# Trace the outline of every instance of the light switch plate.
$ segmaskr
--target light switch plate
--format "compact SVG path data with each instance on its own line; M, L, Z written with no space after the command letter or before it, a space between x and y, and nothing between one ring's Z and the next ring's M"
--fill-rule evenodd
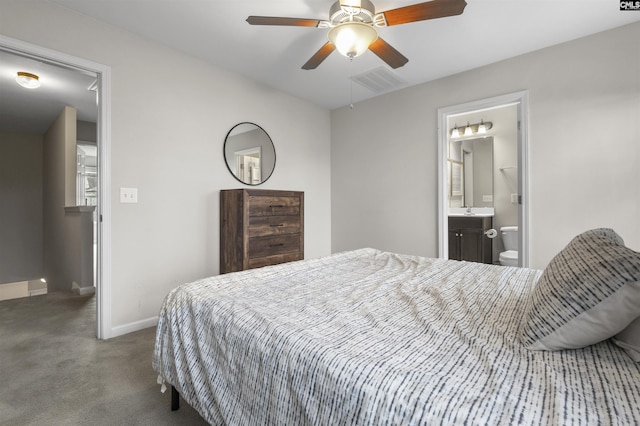
M138 201L138 196L137 192L138 192L137 188L120 188L120 203L137 203Z

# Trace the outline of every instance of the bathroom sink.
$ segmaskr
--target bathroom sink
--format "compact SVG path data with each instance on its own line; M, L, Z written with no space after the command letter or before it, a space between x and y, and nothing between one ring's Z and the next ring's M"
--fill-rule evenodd
M467 216L476 217L490 217L494 216L494 208L490 207L472 207L471 209L463 208L450 208L447 216L454 217L463 217Z

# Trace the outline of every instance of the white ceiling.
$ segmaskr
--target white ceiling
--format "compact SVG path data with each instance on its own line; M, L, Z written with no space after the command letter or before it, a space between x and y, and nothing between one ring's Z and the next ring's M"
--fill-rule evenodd
M53 65L31 58L0 50L0 130L19 132L30 132L43 134L60 113L64 106L70 106L77 109L77 118L83 121L96 122L97 114L96 92L87 90L96 79L95 75L85 72ZM15 80L18 71L26 71L40 76L41 87L35 89L26 89L18 85Z
M640 12L620 11L618 2L610 0L467 0L468 5L462 15L378 29L380 36L410 59L404 67L392 70L370 51L350 62L334 51L316 70L302 71L301 67L326 41L326 29L299 27L253 26L244 21L250 15L327 19L332 0L51 0L62 6L136 33L146 38L178 49L218 66L241 74L270 86L330 109L351 104L350 77L376 70L385 70L404 83L394 89L418 84L640 20ZM418 3L414 0L373 0L378 12ZM354 83L353 88L353 103L381 94ZM0 56L0 90L5 94L5 58ZM2 106L6 102L3 98L0 102L0 115L5 116ZM40 94L44 97L44 79Z

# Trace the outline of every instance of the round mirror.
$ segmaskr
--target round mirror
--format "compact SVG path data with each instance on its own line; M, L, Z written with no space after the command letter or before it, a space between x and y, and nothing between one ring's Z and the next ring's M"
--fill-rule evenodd
M224 148L224 155L226 164L229 170L236 179L245 184L250 185L258 185L266 181L271 175L275 167L275 149L271 139L267 133L259 126L253 123L244 122L238 124L231 128L225 139Z

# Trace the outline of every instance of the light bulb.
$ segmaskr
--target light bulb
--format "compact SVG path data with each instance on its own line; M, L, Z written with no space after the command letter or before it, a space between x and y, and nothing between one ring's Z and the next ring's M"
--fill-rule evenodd
M23 87L30 89L34 89L40 86L39 76L26 72L17 72L16 82Z

